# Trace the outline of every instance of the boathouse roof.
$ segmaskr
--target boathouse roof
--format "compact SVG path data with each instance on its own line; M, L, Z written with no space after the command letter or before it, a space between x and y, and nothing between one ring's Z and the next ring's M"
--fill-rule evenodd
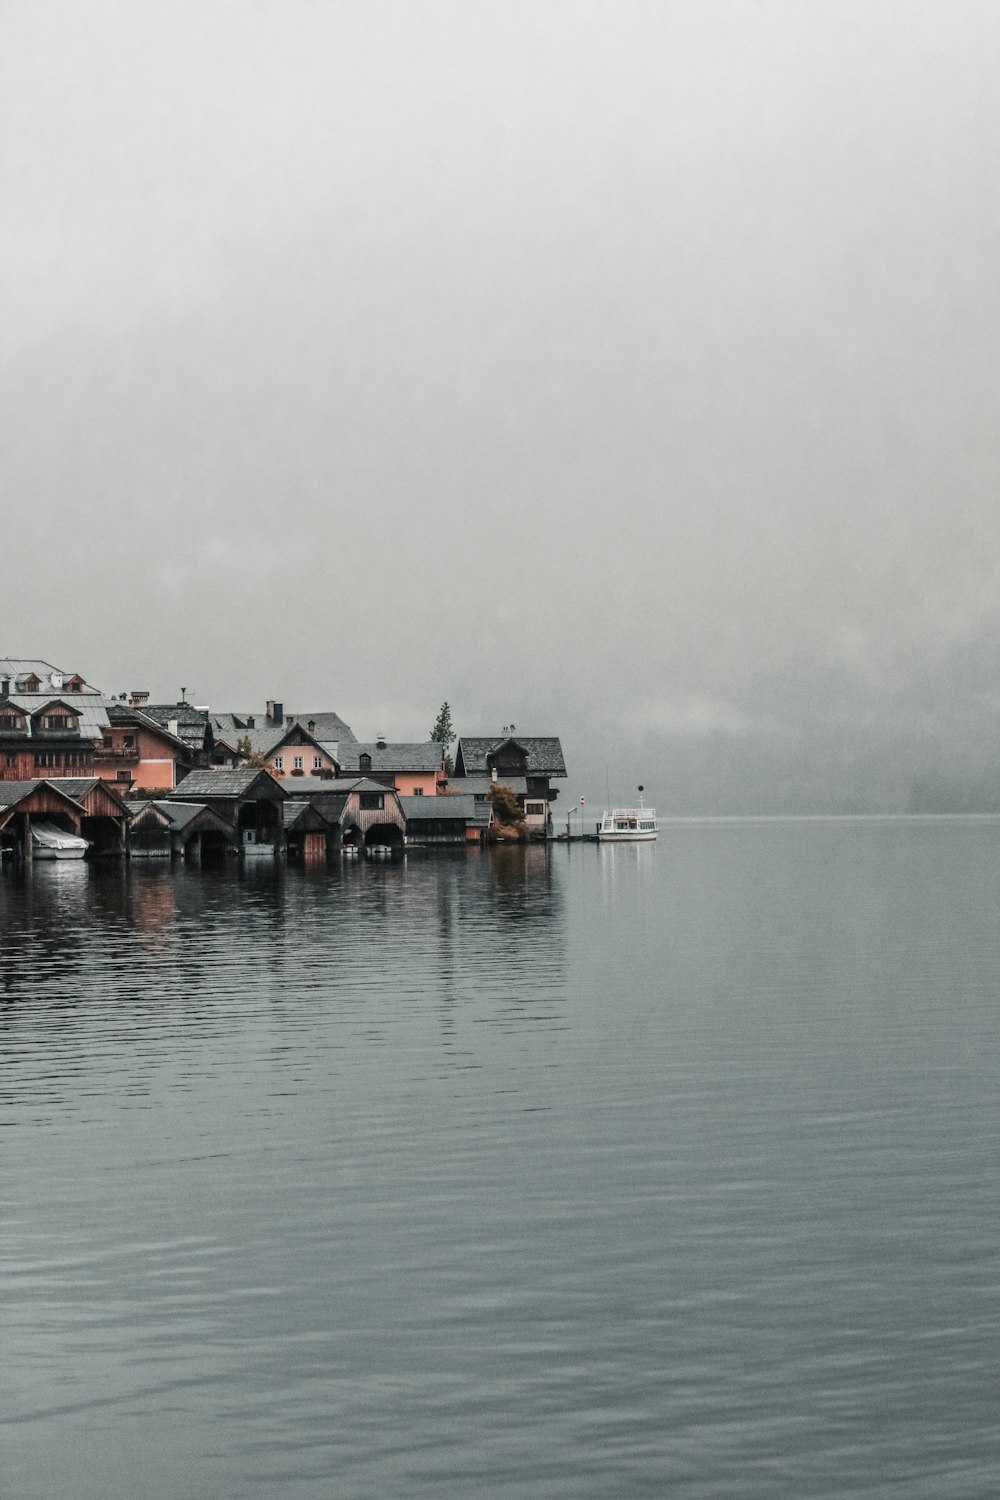
M233 769L192 770L164 799L171 801L199 801L238 800L252 796L256 790L262 790L264 796L284 800L287 794L282 785L265 771L251 767Z
M448 794L441 796L422 796L400 795L399 801L408 821L459 820L477 825L482 821L482 812L477 807L474 795Z

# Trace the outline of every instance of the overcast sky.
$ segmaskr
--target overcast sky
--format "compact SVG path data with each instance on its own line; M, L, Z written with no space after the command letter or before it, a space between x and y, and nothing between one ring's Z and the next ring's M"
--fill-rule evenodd
M290 709L336 708L362 737L422 738L447 697L461 731L560 733L576 780L645 781L677 809L759 802L766 781L777 805L821 804L832 786L904 778L953 755L976 771L995 755L1000 704L1000 380L1000 6L959 1L511 0L272 0L8 0L0 5L3 573L0 654L41 656L114 692L133 687L231 709L279 696Z

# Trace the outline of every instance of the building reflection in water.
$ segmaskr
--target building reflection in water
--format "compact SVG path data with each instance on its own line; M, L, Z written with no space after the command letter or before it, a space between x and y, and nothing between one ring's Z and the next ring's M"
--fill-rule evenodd
M427 1010L437 1018L442 1046L454 1050L460 1021L532 1024L533 1018L566 1005L566 945L561 863L543 845L413 853L401 862L336 863L324 871L258 863L245 869L147 862L60 863L0 873L0 906L5 962L1 993L8 1006L27 1002L34 1015L89 1006L112 1010L119 1036L126 1036L131 1012L138 1033L144 1033L153 1012L197 1029L207 1021L238 1027L263 1006L290 1024L299 1024L317 1002L354 1014L392 1020L392 1007L404 1004L410 1017ZM462 1045L468 1055L475 1034L466 1025ZM381 1042L398 1034L390 1027Z

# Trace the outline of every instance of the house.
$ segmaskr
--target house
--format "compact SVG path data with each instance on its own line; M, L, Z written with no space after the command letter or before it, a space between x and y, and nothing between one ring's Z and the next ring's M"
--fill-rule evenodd
M369 851L376 848L398 853L405 847L406 820L396 789L362 776L354 781L306 778L289 788L295 805L289 811L295 814L298 804L306 803L319 813L329 827L328 850L334 852L338 850Z
M103 697L77 674L65 675L43 662L29 662L8 658L0 660L0 780L23 781L53 775L94 773L96 749L109 725Z
M80 836L85 809L64 790L42 779L0 780L0 855L12 856L17 860L30 860L32 856L30 828L32 820L53 823L64 831Z
M485 795L480 789L484 777L511 787L524 811L526 824L530 828L546 830L549 824L551 806L558 796L558 789L550 786L552 779L566 777L567 771L560 741L557 737L517 736L507 734L499 738L463 737L457 741L454 760L454 772L448 783L454 791Z
M286 791L267 771L254 768L228 769L193 770L164 800L170 805L181 802L208 807L231 828L230 845L232 850L246 856L261 854L273 856L284 852L283 805L287 797Z
M223 854L235 847L235 830L232 824L211 808L203 804L166 800L146 800L127 803L132 816L128 831L128 853L131 858L145 858L178 856L199 859L212 853Z
M108 785L99 775L88 777L49 777L47 784L63 792L84 809L78 833L91 842L91 855L125 855L127 845L127 835L130 813L127 804L114 786Z
M340 746L338 755L340 776L367 776L388 786L393 786L401 796L433 796L443 789L447 781L444 763L446 748L441 742L391 743L380 737L376 742L351 742Z
M268 699L265 711L215 712L210 715L213 733L235 747L246 731L280 731L289 726L299 724L320 743L335 747L339 744L353 742L355 737L349 726L339 715L331 711L319 711L312 713L286 714L282 702Z
M152 792L172 790L192 768L205 762L204 737L206 727L203 723L199 750L193 747L191 734L181 735L179 722L175 717L162 724L144 709L120 702L113 702L108 705L109 726L95 752L95 766L102 778L130 790L135 789Z
M196 707L183 700L173 704L150 704L145 693L134 691L130 695L128 707L142 714L145 722L151 723L183 742L187 748L190 768L206 768L215 763L215 747L208 709Z
M288 857L308 864L323 863L333 848L340 847L341 834L337 824L330 822L312 802L296 799L293 794L284 807L284 815ZM342 808L347 802L337 804Z
M19 859L32 858L30 832L32 821L43 821L90 841L92 854L124 854L129 811L120 797L97 777L32 779L24 781L0 780L0 854L12 853Z
M450 795L440 797L408 796L401 795L399 800L406 819L406 842L408 846L483 844L493 815L488 801L478 804L474 795Z
M255 764L261 765L279 780L306 776L332 778L339 774L340 768L336 759L336 746L323 746L301 723L288 723L280 727L246 728L236 744L244 763L251 756Z

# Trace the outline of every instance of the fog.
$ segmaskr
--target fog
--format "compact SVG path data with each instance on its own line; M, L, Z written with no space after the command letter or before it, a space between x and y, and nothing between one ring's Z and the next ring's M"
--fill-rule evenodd
M1000 13L993 4L889 0L818 7L785 0L314 3L16 0L1 7L3 567L0 654L44 657L105 688L239 709L277 696L291 709L335 708L361 737L422 738L447 698L459 732L560 734L571 772L565 796L623 794L641 781L663 812L898 810L927 784L966 807L999 799L1000 510L998 488Z

